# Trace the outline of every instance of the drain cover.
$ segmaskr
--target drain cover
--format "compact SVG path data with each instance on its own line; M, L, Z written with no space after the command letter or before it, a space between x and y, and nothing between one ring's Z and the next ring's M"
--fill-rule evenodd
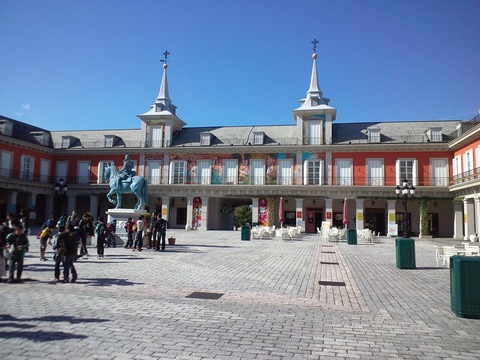
M319 281L319 285L332 286L346 286L345 282L326 281Z
M193 293L185 297L188 298L205 299L212 300L216 300L223 296L225 294L221 293L216 293L198 292L193 292Z
M322 262L321 260L320 264L336 265L340 265L339 264L338 262Z

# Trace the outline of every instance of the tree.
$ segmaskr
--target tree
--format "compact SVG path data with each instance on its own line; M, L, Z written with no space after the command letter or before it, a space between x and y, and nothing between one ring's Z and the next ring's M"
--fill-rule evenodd
M242 226L246 224L247 223L252 224L252 211L250 206L248 205L245 205L237 207L234 210L234 226L237 228Z

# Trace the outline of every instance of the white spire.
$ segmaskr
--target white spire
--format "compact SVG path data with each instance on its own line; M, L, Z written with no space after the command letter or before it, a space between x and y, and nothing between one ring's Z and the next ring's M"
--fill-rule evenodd
M155 104L160 106L163 110L170 110L170 106L172 102L169 96L168 86L167 75L167 70L168 66L166 63L163 65L163 69L164 69L161 83L159 92L157 97L155 101Z
M317 70L316 61L317 55L315 52L312 56L313 60L312 72L311 77L310 87L308 91L307 92L307 96L310 95L310 97L315 97L322 98L322 92L320 88L319 89Z

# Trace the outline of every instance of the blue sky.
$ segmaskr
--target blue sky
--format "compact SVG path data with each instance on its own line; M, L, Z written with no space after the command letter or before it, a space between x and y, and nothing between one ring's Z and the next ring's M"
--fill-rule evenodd
M170 97L177 108L177 115L190 126L294 124L292 113L308 90L311 69L312 39L317 38L319 82L325 96L331 99L330 105L337 108L337 122L470 119L477 114L480 103L480 0L367 0L361 1L327 0L252 0L152 1L86 0L1 0L0 5L0 114L50 130L140 128L140 121L136 115L147 111L157 96L162 74L162 52L170 51L168 74Z

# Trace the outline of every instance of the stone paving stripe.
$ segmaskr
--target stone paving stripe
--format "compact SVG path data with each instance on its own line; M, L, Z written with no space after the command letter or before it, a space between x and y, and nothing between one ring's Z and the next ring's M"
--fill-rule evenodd
M322 251L322 253L329 254L335 254L335 252L329 251Z
M325 262L321 261L320 264L331 265L339 265L339 262Z
M345 282L335 281L319 281L319 285L330 286L346 286Z
M217 293L199 292L193 292L193 293L185 297L188 298L204 299L211 300L217 300L225 294L221 293Z

